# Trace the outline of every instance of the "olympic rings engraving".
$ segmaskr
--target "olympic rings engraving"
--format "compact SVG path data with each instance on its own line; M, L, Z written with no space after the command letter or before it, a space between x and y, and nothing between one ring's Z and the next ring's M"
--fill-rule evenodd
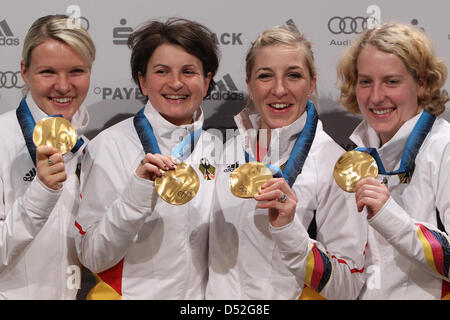
M6 71L4 72L0 71L0 88L10 89L13 88L17 88L19 89L24 87L24 84L20 85L19 84L19 80L21 80L21 72L19 71L15 72L11 71Z
M336 34L350 34L354 33L359 34L363 32L367 27L367 22L368 18L360 16L354 17L347 16L343 17L333 16L328 22L328 28L331 33Z

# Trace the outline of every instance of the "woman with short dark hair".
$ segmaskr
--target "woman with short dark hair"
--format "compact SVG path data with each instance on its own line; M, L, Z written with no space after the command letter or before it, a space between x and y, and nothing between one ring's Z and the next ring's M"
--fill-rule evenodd
M129 45L132 50L131 67L134 80L148 100L147 104L132 118L125 120L102 132L92 142L92 148L88 148L82 172L87 176L82 177L82 200L76 224L78 228L77 247L80 259L85 266L95 273L99 281L88 295L89 299L203 299L208 273L208 232L215 173L213 157L220 157L220 150L215 150L214 137L202 130L203 122L202 102L211 89L212 79L218 69L218 50L212 33L205 27L195 22L183 19L169 19L165 22L151 21L130 36Z

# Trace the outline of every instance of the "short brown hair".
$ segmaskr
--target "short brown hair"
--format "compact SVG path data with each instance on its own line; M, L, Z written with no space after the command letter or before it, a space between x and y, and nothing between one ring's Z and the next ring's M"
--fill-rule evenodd
M172 44L180 46L190 54L198 58L202 62L203 72L205 77L211 72L211 80L208 88L207 95L212 91L215 85L213 78L217 71L219 63L219 51L213 33L206 27L196 22L180 18L170 18L165 22L153 20L147 23L131 34L128 40L128 46L132 51L130 61L133 81L139 86L142 94L142 89L139 82L139 74L145 76L148 62L156 49L162 44Z
M426 89L423 96L418 97L418 106L437 116L445 111L445 103L449 101L448 93L444 90L441 90L447 78L447 68L443 60L435 56L431 41L427 35L421 30L409 25L398 22L387 22L375 28L365 30L360 36L345 53L340 60L337 69L337 75L341 93L339 101L344 108L348 111L355 114L360 113L356 97L356 90L358 74L357 65L357 59L362 49L369 45L373 45L378 49L385 52L394 54L401 59L416 81L423 79L425 81Z

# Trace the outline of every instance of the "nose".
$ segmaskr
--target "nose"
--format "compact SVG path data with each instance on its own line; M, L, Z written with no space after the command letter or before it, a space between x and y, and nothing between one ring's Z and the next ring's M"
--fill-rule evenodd
M59 74L57 77L55 85L55 88L59 93L64 94L70 91L70 87L71 87L70 81L67 74Z
M169 81L169 86L171 89L176 91L182 88L183 87L183 83L181 80L180 76L177 74L173 73L170 78Z
M286 88L283 79L276 79L273 87L272 90L273 95L274 95L279 98L285 95L286 93Z
M370 96L371 104L373 104L375 106L382 105L385 100L385 90L382 84L374 84L374 86L372 88Z

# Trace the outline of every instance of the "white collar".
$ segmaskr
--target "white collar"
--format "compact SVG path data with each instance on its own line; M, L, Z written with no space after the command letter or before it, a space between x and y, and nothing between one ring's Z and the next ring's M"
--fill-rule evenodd
M79 109L75 113L72 118L71 122L77 131L78 136L81 136L86 130L90 119L89 114L85 106L81 105ZM35 122L36 123L42 119L48 116L47 114L38 107L31 95L27 95L26 102L32 115Z
M422 112L405 122L390 140L380 147L381 141L378 135L373 128L372 129L364 119L353 132L350 138L357 146L362 146L376 148L382 160L386 170L389 171L395 170L395 166L401 158L407 141L413 129L423 112Z
M151 125L162 154L170 154L181 141L185 137L193 132L202 128L204 120L203 112L201 107L194 113L193 118L194 122L191 124L178 126L171 123L161 116L159 112L151 105L150 101L148 101L145 107L144 113Z
M283 164L287 161L295 143L300 133L303 129L306 123L307 113L305 108L305 112L295 121L291 124L287 126L271 130L271 140L268 152L262 162L266 164L278 165L279 166ZM260 122L261 116L257 113L251 112L249 108L244 108L241 112L234 117L234 119L239 130L244 148L252 156L256 159L257 132L260 127ZM321 129L321 124L319 120L317 127Z

